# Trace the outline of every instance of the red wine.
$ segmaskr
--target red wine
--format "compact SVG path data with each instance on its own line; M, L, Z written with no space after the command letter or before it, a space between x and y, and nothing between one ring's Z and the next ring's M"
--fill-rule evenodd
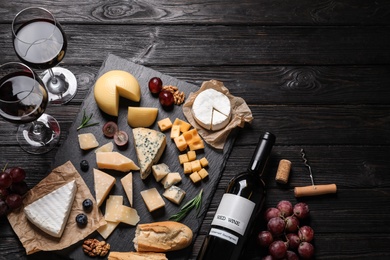
M44 112L48 102L48 95L43 83L41 81L38 76L25 71L21 71L19 72L10 74L0 80L0 115L8 121L19 124L33 121L40 117Z
M20 60L29 66L39 69L47 69L55 66L64 58L67 47L67 40L64 32L58 23L54 24L52 21L43 19L37 19L20 26L16 32L16 37L13 38L15 51Z
M217 259L232 260L240 259L246 240L250 235L254 221L264 205L265 197L265 185L261 178L262 173L266 166L270 154L276 138L273 134L266 132L259 140L247 171L237 175L230 181L219 205L217 211L211 224L211 228L203 243L197 258L197 260L213 260Z

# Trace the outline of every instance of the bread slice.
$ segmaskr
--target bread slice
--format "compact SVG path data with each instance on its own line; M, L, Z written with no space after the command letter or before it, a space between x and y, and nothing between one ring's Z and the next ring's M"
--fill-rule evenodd
M168 259L164 253L143 252L142 252L110 252L108 256L108 260L168 260Z
M163 222L158 222L142 224L137 225L135 236L134 240L133 240L136 251L141 252L165 252L179 250L184 248L190 245L193 237L193 233L191 229L187 226L181 223L172 221L161 221Z

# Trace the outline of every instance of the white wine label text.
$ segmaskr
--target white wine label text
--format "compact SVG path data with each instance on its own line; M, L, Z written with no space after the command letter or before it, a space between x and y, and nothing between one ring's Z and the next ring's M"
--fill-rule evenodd
M209 233L209 235L215 236L228 241L236 245L237 245L239 238L236 236L230 233L223 230L218 229L214 228L212 228Z

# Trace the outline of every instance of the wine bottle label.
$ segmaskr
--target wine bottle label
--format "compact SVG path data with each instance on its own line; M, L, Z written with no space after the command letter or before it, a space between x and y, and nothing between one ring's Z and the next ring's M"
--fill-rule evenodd
M223 230L222 230L215 228L211 228L209 235L210 235L221 238L230 242L236 245L237 245L239 239L240 238L230 233Z
M255 207L255 203L247 199L237 195L227 193L223 195L223 196L213 220L211 225L215 225L224 227L233 231L243 236L253 211Z

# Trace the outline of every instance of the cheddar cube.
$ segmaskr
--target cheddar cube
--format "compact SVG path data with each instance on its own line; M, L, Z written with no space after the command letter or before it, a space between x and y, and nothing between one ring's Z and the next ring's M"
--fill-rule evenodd
M199 133L198 135L198 131L195 129L191 129L191 130L184 132L183 135L185 139L188 144L195 142L201 139Z
M154 211L165 206L165 202L164 201L159 193L156 188L152 188L150 189L141 191L140 193L145 204L149 211L150 212Z
M173 139L179 136L180 136L180 125L172 125L171 130L170 136L172 140Z
M187 153L188 161L192 161L196 160L196 152L194 151L188 151Z
M200 159L201 166L204 168L208 166L208 161L206 157L204 157Z
M201 140L195 141L197 142L193 142L189 144L188 145L189 149L192 151L197 150L204 149L204 144L203 140L199 139Z
M198 172L194 172L189 176L191 180L193 183L197 183L202 180L200 174L199 176Z
M167 130L171 128L172 127L172 123L170 119L168 117L158 121L157 123L159 127L160 131L162 131L162 132Z
M178 118L177 117L173 123L173 125L178 125L180 126L180 130L182 133L187 131L191 128L191 124L188 123Z
M202 166L201 168L200 160L195 160L191 162L192 171L194 172L197 171L201 170Z
M179 151L183 151L187 149L187 144L183 136L184 135L181 135L179 136L175 138L174 137L174 141L176 145L179 150Z
M191 162L187 162L183 164L183 168L184 174L189 174L193 172L191 164Z
M178 156L180 164L185 164L183 163L189 162L188 155L186 154L181 154Z
M202 169L198 171L198 173L202 179L204 179L209 175L207 171L207 169L206 171L203 167Z

